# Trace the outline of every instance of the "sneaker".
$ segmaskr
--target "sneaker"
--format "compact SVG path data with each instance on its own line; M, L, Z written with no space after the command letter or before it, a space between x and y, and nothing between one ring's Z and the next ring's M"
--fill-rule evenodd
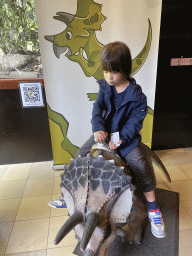
M58 198L60 199L54 200L49 202L49 206L53 207L54 208L67 208L66 204L63 198L63 197Z
M166 235L165 227L162 215L162 213L161 213L159 208L155 210L152 210L148 211L148 218L151 223L151 230L154 236L158 238L164 238Z

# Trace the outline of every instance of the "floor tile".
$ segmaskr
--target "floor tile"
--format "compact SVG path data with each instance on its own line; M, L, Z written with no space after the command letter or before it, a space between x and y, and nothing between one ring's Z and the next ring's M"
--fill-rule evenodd
M17 213L21 200L21 198L17 198L19 199L14 199L0 200L0 223L11 222L15 221L15 220Z
M45 250L47 246L48 229L49 225L49 219L47 218L43 218L45 219L40 219L15 222L12 231L5 254L10 254L24 252L38 250Z
M190 229L192 229L192 219L186 210L183 205L183 201L181 204L180 202L179 213L179 230Z
M190 230L181 230L179 233L179 255L182 256L191 256L192 254L192 242L191 244L192 238L192 229L188 229Z
M48 196L42 196L30 197L22 198L15 221L26 220L32 219L45 218L50 217L51 211L50 207L48 204L52 197L51 195L46 195Z
M188 148L184 148L184 152L185 152L190 155L192 155L192 147Z
M24 191L23 197L35 196L42 195L52 195L53 191L53 178L44 178L42 179L29 179L27 182L26 187Z
M167 166L167 168L166 168L170 176L171 180L172 181L187 180L190 178L184 174L185 173L181 171L178 166Z
M0 181L0 200L7 199L15 198L19 198L22 197L24 189L26 184L26 180L22 180L18 181Z
M157 172L155 170L156 181L159 183L166 182L166 178L163 177L165 176L163 176Z
M9 166L6 171L2 179L2 181L7 181L22 180L26 180L28 178L29 174L29 173L31 169L32 164L30 163L28 164L17 164L9 165Z
M171 191L171 190L168 184L164 182L157 182L157 188L162 189L168 190Z
M49 201L57 199L61 196L61 188L60 186L61 180L60 176L64 170L51 170L51 162L29 163L30 169L24 168L28 164L8 165L0 165L0 255L4 255L3 252L6 251L5 255L14 256L74 256L73 252L78 242L76 238L73 229L56 247L53 243L56 235L65 221L69 218L67 209L54 209L48 205ZM157 179L157 187L163 189L175 191L180 193L179 224L180 236L179 255L182 256L192 255L192 246L191 242L192 238L192 148L187 148L183 149L179 149L155 151L165 165L167 170L171 177L172 183L168 183L161 170L155 165L155 172Z
M171 154L161 153L163 152L159 152L155 154L158 156L165 166L174 165L175 165L175 164L171 156Z
M165 152L162 150L153 150L153 151L156 155L160 157L160 156L165 155Z
M175 181L169 184L169 186L172 190L173 191L180 193L180 201L184 201L191 200L192 198L192 181L190 180L186 180L184 181Z
M11 223L4 223L0 224L0 255L4 255L5 250L9 239L12 228L14 223L13 222Z
M34 179L49 178L54 177L54 170L51 169L51 163L50 161L48 162L42 162L34 163L32 164L31 173L30 171L29 179Z
M0 182L2 180L3 176L5 173L8 167L8 165L0 165Z
M52 249L48 249L47 252L47 256L74 256L73 252L76 246L66 246L68 247L64 247Z
M184 149L182 148L175 148L177 149L173 149L161 150L161 152L165 154L169 154L182 153L184 152Z
M46 250L42 250L40 251L36 251L28 252L18 253L14 254L16 253L12 254L8 254L7 256L46 256L47 255L47 251Z
M192 151L188 151L186 152L191 158L192 156Z
M192 160L191 156L189 154L185 153L176 153L171 155L171 159L173 160L174 164L179 165L187 164L191 164Z
M64 170L55 170L54 173L55 178L56 177L60 177L64 172Z
M153 162L153 166L157 182L169 182L167 178L167 177L164 172L159 166L160 165L158 165L154 163ZM167 169L166 167L167 172L169 173Z
M182 204L186 211L192 219L192 200L188 201L183 201Z
M192 179L192 163L190 164L178 165L178 167L181 171L182 170L183 173L187 176L188 176L188 178Z
M51 211L51 217L62 216L68 216L68 209L66 208L61 209L50 207ZM62 194L54 194L51 200L55 200L59 198L61 195Z
M192 152L192 147L187 147L189 148L183 148L184 152Z
M50 220L49 234L48 243L48 248L57 248L65 246L76 246L78 242L78 241L75 237L75 233L73 229L69 234L68 232L68 234L58 245L54 245L54 240L56 236L60 229L69 217L67 216L62 216L58 217L52 217Z
M62 191L60 186L61 182L61 177L54 177L54 185L53 194L59 194L60 192L60 195Z
M175 149L170 149L168 150L172 152L169 153L185 152L184 149L185 148L177 148Z

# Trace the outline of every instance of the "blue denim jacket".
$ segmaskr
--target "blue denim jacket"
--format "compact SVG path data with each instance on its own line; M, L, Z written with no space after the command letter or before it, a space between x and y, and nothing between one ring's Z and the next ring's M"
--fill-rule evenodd
M120 135L120 138L123 142L117 150L118 154L119 154L123 157L132 150L139 145L141 140L141 136L139 132L142 128L143 121L147 113L147 102L145 94L142 91L141 86L137 85L135 80L131 77L129 88L123 102L116 111L113 119L112 126L110 130L113 132L119 131ZM109 116L111 112L113 99L112 94L112 87L106 82L107 81L103 79L98 81L99 87L99 92L96 100L93 105L92 118L91 120L93 133L97 131L102 131L110 132L107 126Z

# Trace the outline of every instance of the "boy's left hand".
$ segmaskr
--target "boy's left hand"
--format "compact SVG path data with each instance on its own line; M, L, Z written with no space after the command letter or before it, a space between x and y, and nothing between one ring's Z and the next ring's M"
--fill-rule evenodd
M120 145L118 146L112 141L109 142L109 146L110 150L114 150L118 148L123 142L124 141L120 140L116 143Z

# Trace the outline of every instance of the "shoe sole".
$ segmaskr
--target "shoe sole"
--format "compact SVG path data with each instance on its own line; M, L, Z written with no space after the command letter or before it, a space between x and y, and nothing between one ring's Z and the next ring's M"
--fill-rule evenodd
M151 230L152 234L157 238L163 238L167 235L165 234L166 235L159 236L154 233L152 229Z
M49 206L56 209L64 209L68 207L62 206L56 206L49 203L48 204Z
M57 208L57 207L53 205L48 203L49 206L53 208Z

